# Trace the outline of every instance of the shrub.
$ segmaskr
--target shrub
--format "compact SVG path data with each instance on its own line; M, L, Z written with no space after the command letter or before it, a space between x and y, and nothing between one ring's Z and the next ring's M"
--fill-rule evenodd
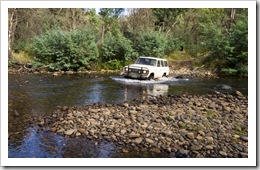
M104 43L101 48L101 57L103 61L109 61L113 60L113 61L117 60L126 61L137 57L138 56L136 52L133 50L131 41L127 39L121 35L115 36L111 34L108 34L105 38Z
M152 32L142 32L139 36L136 43L135 48L140 55L143 56L160 57L162 58L165 54L166 49L167 45L167 38L162 33Z
M89 30L85 29L86 30L74 30L70 32L66 32L59 30L53 30L49 31L44 34L33 39L32 44L32 52L35 57L36 61L41 62L49 66L50 70L77 70L86 67L90 61L97 59L98 53L94 37Z

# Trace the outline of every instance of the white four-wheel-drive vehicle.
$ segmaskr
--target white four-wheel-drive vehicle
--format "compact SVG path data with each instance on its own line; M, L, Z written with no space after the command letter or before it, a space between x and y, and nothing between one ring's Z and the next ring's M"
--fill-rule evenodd
M135 63L124 67L124 77L128 78L143 79L149 79L147 80L163 77L165 76L166 78L169 74L169 71L168 62L166 59L151 57L139 57L135 62Z

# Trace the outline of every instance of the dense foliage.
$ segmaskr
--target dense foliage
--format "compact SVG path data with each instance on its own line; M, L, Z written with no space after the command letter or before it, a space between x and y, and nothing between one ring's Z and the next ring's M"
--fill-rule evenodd
M49 31L37 37L32 40L32 52L36 60L49 66L50 69L55 70L76 70L85 68L89 63L89 62L97 59L98 53L94 37L89 30L83 29L85 30L74 30L70 32L60 31L62 30L57 30Z
M18 8L14 9L9 9L9 42L9 56L12 57L12 52L25 52L29 55L33 56L38 64L47 66L51 69L56 70L102 69L119 69L124 65L134 60L141 55L157 57L170 57L176 51L180 50L193 57L202 60L207 69L211 69L225 75L239 75L246 76L248 67L247 63L248 59L248 14L247 9L229 8L178 9L178 8L153 9L137 8L126 9L120 8L101 8L98 13L93 9L76 9L72 8L66 9L29 9ZM127 11L127 15L122 14Z

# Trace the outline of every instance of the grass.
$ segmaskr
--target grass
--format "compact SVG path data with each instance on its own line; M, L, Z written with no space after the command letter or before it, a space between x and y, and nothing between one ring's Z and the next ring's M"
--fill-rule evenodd
M168 61L179 60L188 60L193 58L191 55L184 51L176 51L172 53L167 56L166 58Z
M29 63L33 61L32 57L27 54L24 52L20 52L18 53L12 53L12 58L13 56L12 60L20 63Z

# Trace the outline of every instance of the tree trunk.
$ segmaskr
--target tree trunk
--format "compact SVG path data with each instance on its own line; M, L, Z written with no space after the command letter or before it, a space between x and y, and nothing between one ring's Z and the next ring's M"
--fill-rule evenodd
M71 8L71 12L72 24L72 29L75 30L76 28L76 9L75 8Z
M105 30L105 26L103 24L102 26L101 39L101 44L105 43L104 42L104 38Z
M233 8L231 10L231 20L232 22L235 18L236 10L237 9Z
M9 22L8 35L8 57L11 58L12 58L12 48L11 50L12 41L13 37L11 37L15 34L13 33L14 27L14 25L17 25L13 22L16 22L14 18L15 12L15 8L11 8L10 10L9 8L8 15Z

